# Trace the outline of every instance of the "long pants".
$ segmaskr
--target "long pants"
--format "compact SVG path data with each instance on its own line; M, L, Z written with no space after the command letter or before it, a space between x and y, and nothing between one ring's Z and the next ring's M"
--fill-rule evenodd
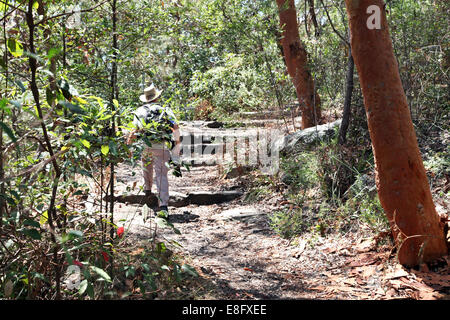
M169 198L168 169L166 165L170 158L170 152L166 149L160 149L146 148L142 155L142 159L143 173L145 186L145 190L151 190L153 183L153 168L155 173L155 179L157 190L157 195L159 199L159 206L167 206Z

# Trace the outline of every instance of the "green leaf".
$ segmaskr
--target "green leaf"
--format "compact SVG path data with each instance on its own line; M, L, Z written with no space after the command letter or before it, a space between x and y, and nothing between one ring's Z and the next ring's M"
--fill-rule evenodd
M179 247L179 248L183 248L183 246L178 242L172 239L170 241L171 245L172 244Z
M195 277L198 277L198 274L194 267L190 266L191 265L184 264L181 268L182 272L189 274Z
M86 290L88 286L88 283L87 279L83 279L85 280L81 281L78 293L80 294L78 295L83 295Z
M20 109L21 107L21 106L20 102L13 100L9 100L9 103L16 107L16 108Z
M109 275L102 269L95 266L90 266L91 270L92 270L96 273L102 278L108 282L111 282L111 279Z
M172 224L167 221L167 218L157 216L156 218L155 216L155 221L158 226L162 228L166 228L168 227L172 229L176 234L181 234L180 230L178 229ZM162 212L158 213L159 214Z
M56 99L56 96L52 90L48 87L46 89L46 99L47 103L51 106Z
M167 248L164 242L158 242L157 247L157 251L160 255L160 253L164 253L167 249Z
M40 225L44 225L47 222L48 218L48 211L44 211L41 216L40 219Z
M15 81L14 79L14 82L21 90L23 94L26 90L25 86L23 84L20 80L16 79Z
M22 229L21 232L26 235L30 237L35 240L41 240L41 236L37 229Z
M102 154L106 156L109 152L110 149L108 145L103 145L101 148L101 150Z
M155 221L157 225L161 228L165 228L170 226L169 225L166 219L164 218L159 217L155 217Z
M94 299L95 298L94 293L94 289L91 283L88 283L87 287L86 291L87 289L87 293L91 299Z
M36 221L29 219L28 219L23 222L23 223L25 226L29 226L37 228L41 227L40 226L40 224Z
M162 268L160 269L170 271L170 268L166 265L164 265L160 267Z
M83 237L83 232L78 230L71 230L67 233L71 236L78 237L82 238L80 237Z
M3 110L9 114L11 114L11 111L9 107L7 107L8 101L6 98L4 98L0 100L0 109Z
M13 142L16 142L17 140L13 132L4 122L0 121L0 126L2 130L3 128L3 130L10 138Z
M33 9L37 10L39 7L39 2L37 1L35 1L32 6L33 8Z
M117 156L118 155L116 143L114 141L110 141L109 144L109 148L111 152L114 156Z
M84 105L86 105L88 102L80 97L74 97L74 99L78 101L80 103Z
M71 111L71 112L79 114L84 114L85 112L80 106L73 104L69 102L63 101L59 101L59 104L63 105L65 107Z
M23 45L18 41L15 39L11 38L7 40L7 45L8 49L13 56L15 57L19 57L23 55L24 51L23 49Z
M69 252L67 248L64 244L67 240L68 237L67 234L63 234L62 237L61 241L63 244L63 248L65 255L66 260L69 265L72 265L73 263L73 258L71 254Z
M85 147L89 149L91 146L90 142L84 139L79 140L81 141L81 142Z
M4 57L0 57L0 66L4 69L6 70L7 67L4 59L2 58ZM0 4L1 6L1 2Z
M61 52L61 48L52 48L48 51L47 58L50 59L51 59L57 55Z

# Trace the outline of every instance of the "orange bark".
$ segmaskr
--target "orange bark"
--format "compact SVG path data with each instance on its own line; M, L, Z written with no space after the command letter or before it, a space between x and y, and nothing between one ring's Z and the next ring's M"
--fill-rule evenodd
M300 40L299 36L296 11L294 0L277 0L279 12L280 24L283 30L281 43L283 48L284 56L288 72L292 79L297 95L302 113L302 129L314 126L320 123L321 114L320 107L320 100L319 96L315 91L314 82L307 66L307 54Z
M398 253L399 262L404 265L413 266L433 260L447 254L448 250L439 217L434 206L426 173L418 146L417 140L398 70L398 65L394 55L382 0L345 0L350 24L352 53L356 64L362 89L376 167L376 180L379 198L386 214L391 223L391 227L399 248ZM368 29L367 20L371 14L365 13L369 5L377 5L381 10L381 29Z

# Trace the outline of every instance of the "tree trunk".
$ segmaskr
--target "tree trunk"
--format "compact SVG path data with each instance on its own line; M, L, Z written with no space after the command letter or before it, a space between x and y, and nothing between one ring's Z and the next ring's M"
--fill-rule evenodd
M4 17L3 24L4 50L4 58L5 74L4 72L5 84L4 91L0 93L0 98L8 98L8 80L9 76L8 69L8 51L7 44L6 23L7 19ZM6 211L6 203L4 199L5 195L5 181L0 184L0 235L2 231L3 221L3 217ZM0 180L4 180L4 165L3 134L3 130L4 129L0 128ZM5 121L4 110L1 110L0 121L3 122ZM8 0L7 0L4 9L3 16L5 16L7 12Z
M351 48L349 48L348 63L347 67L346 84L345 97L344 104L342 121L339 132L338 141L342 146L346 141L346 136L350 120L351 110L351 106L353 90L354 85L353 80L354 66L354 62L351 51Z
M297 95L302 113L302 129L314 126L320 122L321 115L320 108L320 100L319 96L316 92L313 79L307 66L307 54L300 40L299 36L296 12L294 0L277 0L279 12L280 22L283 32L281 41L288 72L292 79Z
M357 68L362 89L376 166L376 182L380 201L391 224L391 228L398 245L398 259L402 265L413 266L433 260L447 254L447 247L439 217L433 203L429 185L419 149L407 102L399 74L397 62L394 55L382 0L345 0L350 25L352 54ZM381 29L369 29L366 24L370 16L366 10L371 4L380 7Z
M30 88L33 96L38 116L41 122L41 126L47 151L49 152L50 157L54 157L54 153L45 123L40 100L39 90L37 84L37 79L36 75L38 66L36 58L35 39L35 35L34 35L36 26L34 21L33 10L34 0L28 0L28 9L25 16L29 31L29 47L28 49L31 54L29 57L29 66L31 74ZM47 210L48 214L48 222L51 232L50 233L50 237L54 245L53 248L53 260L55 272L56 290L56 298L57 300L61 299L61 276L60 263L58 257L59 245L57 242L54 231L55 229L53 222L55 222L60 229L60 221L55 208L58 184L61 171L55 157L52 162L55 173L52 189L52 194L49 206Z
M113 40L112 49L113 47L113 54L111 78L111 111L115 113L116 109L113 100L118 97L117 82L117 57L118 53L117 30L117 0L113 0L112 3ZM114 190L115 170L115 166L114 162L111 162L110 183L110 193L111 197L110 204L110 223L111 221L110 235L111 239L114 238ZM115 122L115 115L113 114L111 121L111 137L115 139L115 133L116 129Z
M315 11L315 9L314 0L308 0L309 4L309 12L311 16L311 19L313 23L315 30L315 35L317 38L320 34L320 31L316 16Z

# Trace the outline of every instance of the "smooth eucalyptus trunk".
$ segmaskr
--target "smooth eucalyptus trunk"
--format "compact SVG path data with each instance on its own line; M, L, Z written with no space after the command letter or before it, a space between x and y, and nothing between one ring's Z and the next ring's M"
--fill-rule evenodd
M316 92L313 79L307 65L307 54L300 40L299 36L297 18L294 0L277 0L279 12L280 23L282 30L282 39L281 41L283 49L284 57L289 75L290 75L294 85L302 112L302 129L314 126L320 123L321 114L320 109L320 100L319 96Z
M375 160L376 170L376 183L380 201L389 220L398 246L398 258L401 265L414 266L446 255L448 251L440 219L435 209L428 181L419 149L406 98L399 74L397 62L394 54L382 0L345 0L350 25L352 54L357 68L361 85ZM372 5L380 7L381 29L368 29L367 22L370 16L367 12L367 8Z

